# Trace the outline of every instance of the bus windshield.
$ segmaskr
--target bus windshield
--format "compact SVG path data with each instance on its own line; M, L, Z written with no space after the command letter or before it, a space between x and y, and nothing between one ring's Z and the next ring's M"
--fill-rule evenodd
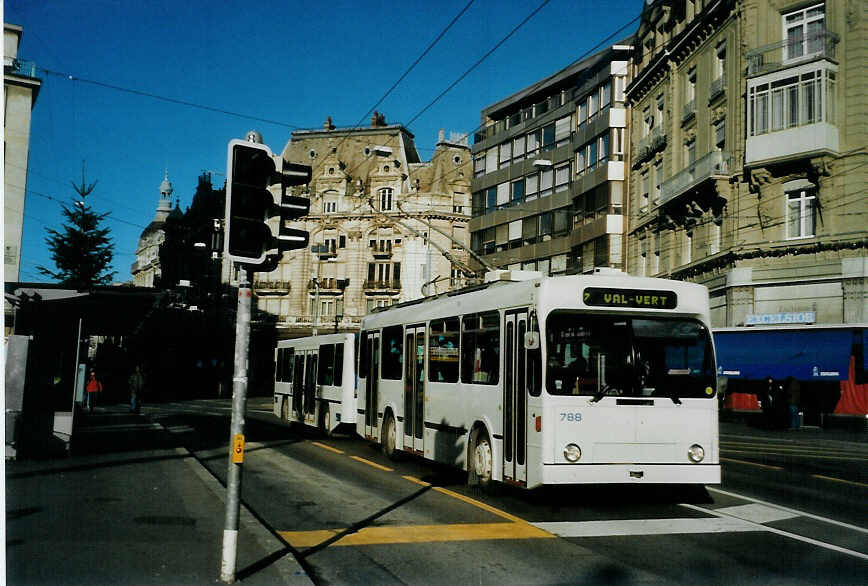
M682 398L713 398L716 380L709 331L699 321L683 318L633 317L618 315L592 315L571 311L554 311L547 317L546 338L546 389L552 395L590 395L599 398L606 395L656 397L668 397L677 403Z

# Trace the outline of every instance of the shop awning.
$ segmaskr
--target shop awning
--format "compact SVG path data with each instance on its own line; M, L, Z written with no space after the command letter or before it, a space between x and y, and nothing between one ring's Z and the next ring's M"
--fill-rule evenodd
M767 330L737 331L714 331L718 375L733 378L760 380L768 376L779 380L790 376L803 381L838 381L847 379L849 363L853 345L853 331L848 328L834 329L797 329L773 331Z

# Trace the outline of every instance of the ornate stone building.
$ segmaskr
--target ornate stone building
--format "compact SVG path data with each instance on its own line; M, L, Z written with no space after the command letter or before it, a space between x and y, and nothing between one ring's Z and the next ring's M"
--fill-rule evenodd
M310 232L310 247L285 253L278 268L269 273L255 273L253 284L258 309L275 317L280 336L291 336L359 327L360 318L372 309L464 286L469 269L466 248L468 236L470 173L470 151L464 136L447 140L442 132L430 162L420 160L412 134L400 124L387 124L382 114L375 113L369 127L336 128L329 119L322 129L294 131L282 154L285 161L311 165L313 178L306 194L310 199L310 215L292 226ZM231 274L230 282L237 283L237 274Z
M818 324L860 323L868 319L866 236L868 160L868 107L863 97L868 75L868 3L858 1L722 0L654 0L644 4L633 61L633 80L627 89L633 132L627 269L632 274L688 279L709 286L715 327L748 325L769 315L801 314Z
M159 249L165 238L164 225L169 217L179 217L181 212L177 204L173 207L171 199L173 188L166 171L165 177L160 186L160 195L154 219L145 229L139 239L136 251L136 261L131 267L134 285L141 287L154 287L158 285L161 274L159 253Z

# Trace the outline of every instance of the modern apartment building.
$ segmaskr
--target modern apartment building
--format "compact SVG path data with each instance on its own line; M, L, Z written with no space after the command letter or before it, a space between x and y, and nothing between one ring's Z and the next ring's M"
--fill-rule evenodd
M506 269L538 270L546 274L587 273L598 267L623 268L624 215L626 148L629 144L624 90L628 81L628 63L632 50L629 39L588 57L482 110L480 128L474 137L473 160L471 248L491 266Z
M864 3L775 0L657 0L644 5L633 60L633 79L625 92L632 109L632 158L627 270L632 274L688 279L710 287L713 324L717 327L768 323L785 314L788 320L819 324L859 323L868 320L866 237L868 158L868 103L864 98L868 80L868 17Z
M282 152L284 160L311 166L310 215L292 226L310 232L310 246L306 249L287 252L274 272L255 273L253 284L258 309L274 317L281 336L310 334L315 328L320 333L359 326L361 317L373 309L463 286L470 271L467 254L471 159L466 137L441 134L430 162L420 160L412 134L400 124L387 124L383 115L375 113L368 127L337 128L329 118L322 129L295 130Z
M34 62L18 59L18 49L23 31L22 27L4 22L4 150L5 154L4 183L4 281L9 282L18 281L21 261L21 245L28 165L31 116L41 85L41 80L36 77L36 66Z

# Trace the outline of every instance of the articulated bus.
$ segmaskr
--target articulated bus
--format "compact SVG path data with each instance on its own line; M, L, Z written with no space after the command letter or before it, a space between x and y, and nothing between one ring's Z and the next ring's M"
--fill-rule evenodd
M317 427L326 434L330 434L340 427L356 428L355 333L339 333L278 341L275 352L274 414L287 422L295 422Z
M529 488L551 484L600 483L720 483L720 476L715 365L707 289L700 285L659 279L630 277L618 272L578 276L543 277L537 272L505 271L481 286L375 311L362 319L359 347L357 433L380 445L389 457L402 451L467 470L471 485L499 481Z

